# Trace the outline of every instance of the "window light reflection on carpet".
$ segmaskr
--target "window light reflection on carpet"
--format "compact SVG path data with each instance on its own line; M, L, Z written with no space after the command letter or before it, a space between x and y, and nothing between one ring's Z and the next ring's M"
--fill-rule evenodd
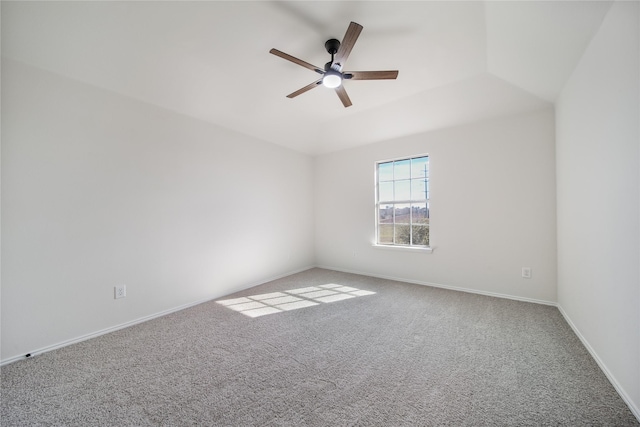
M324 285L314 286L283 291L217 301L221 305L250 317L257 317L269 314L309 307L325 303L329 303L364 296L376 294L374 292L336 284L326 284Z

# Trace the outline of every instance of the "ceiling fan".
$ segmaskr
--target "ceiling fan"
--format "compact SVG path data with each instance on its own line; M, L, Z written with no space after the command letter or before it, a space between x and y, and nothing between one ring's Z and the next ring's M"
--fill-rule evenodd
M343 71L343 67L363 28L359 23L351 22L348 27L342 42L336 39L330 39L326 41L325 48L331 56L331 61L327 62L323 68L318 67L307 62L287 54L276 49L271 49L270 53L323 75L320 79L288 95L287 98L293 98L310 90L322 84L329 88L333 88L342 102L345 108L352 105L351 101L342 83L345 80L375 80L396 79L398 75L398 70L388 71Z

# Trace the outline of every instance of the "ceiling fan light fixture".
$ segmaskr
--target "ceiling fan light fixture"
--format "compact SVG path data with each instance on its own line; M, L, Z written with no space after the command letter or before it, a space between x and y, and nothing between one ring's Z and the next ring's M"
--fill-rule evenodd
M322 80L323 85L328 88L335 88L339 87L342 83L342 77L337 73L333 72L327 72L324 76Z
M275 49L270 49L270 53L315 72L322 75L322 78L315 81L288 95L287 98L294 98L312 89L322 85L328 88L334 89L337 95L345 108L352 105L351 101L344 87L341 87L344 80L377 80L396 79L398 74L398 70L378 71L372 71L342 72L343 68L358 37L363 28L359 23L351 22L348 27L342 43L336 39L327 40L324 47L331 56L331 60L325 64L324 69Z

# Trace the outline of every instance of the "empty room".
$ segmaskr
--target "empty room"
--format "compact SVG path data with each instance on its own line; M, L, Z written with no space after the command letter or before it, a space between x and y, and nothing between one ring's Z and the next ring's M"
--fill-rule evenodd
M7 1L1 1L1 171L0 422L1 426L437 426L640 425L640 1Z

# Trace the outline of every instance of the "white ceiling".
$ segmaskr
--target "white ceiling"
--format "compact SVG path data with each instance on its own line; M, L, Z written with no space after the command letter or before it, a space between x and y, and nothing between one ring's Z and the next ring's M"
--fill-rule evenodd
M407 135L503 115L536 110L552 104L606 15L611 3L591 1L486 2L384 1L334 2L325 1L185 2L148 1L136 2L2 2L2 55L96 86L310 154L319 154ZM323 46L328 38L342 38L350 20L364 27L344 70L400 70L398 80L344 82L354 106L345 109L334 92L321 86L292 100L284 96L318 79L318 74L268 53L273 47L321 67L330 59Z

